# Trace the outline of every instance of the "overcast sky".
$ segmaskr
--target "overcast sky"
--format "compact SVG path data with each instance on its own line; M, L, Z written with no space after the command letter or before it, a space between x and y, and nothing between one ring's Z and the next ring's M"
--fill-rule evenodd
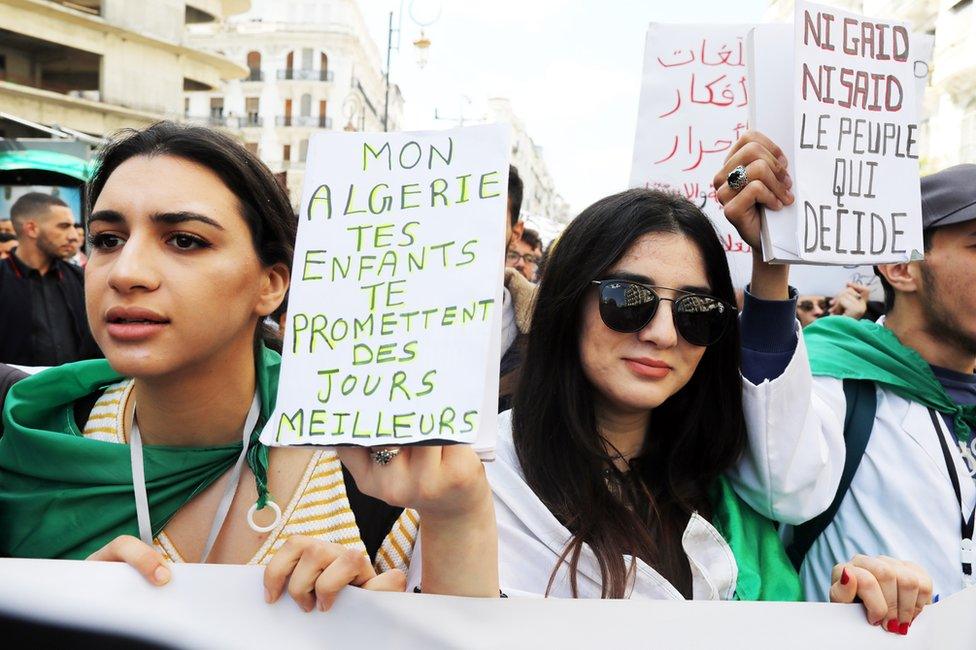
M646 26L651 22L712 23L759 22L768 3L764 0L493 0L484 3L471 0L405 0L400 53L394 52L393 79L400 84L406 103L407 129L448 128L457 122L434 121L434 111L454 119L462 113L469 119L481 116L485 98L507 96L536 144L544 147L544 156L557 188L576 213L598 198L626 188L632 154ZM360 0L361 9L384 57L389 10L399 11L401 0ZM417 20L424 22L441 15L426 31L432 43L427 68L418 71L412 43L419 35L419 28L409 18L410 5Z

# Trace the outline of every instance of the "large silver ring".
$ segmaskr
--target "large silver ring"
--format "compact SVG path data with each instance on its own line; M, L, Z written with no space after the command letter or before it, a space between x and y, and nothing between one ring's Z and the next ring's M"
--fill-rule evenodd
M400 453L399 449L394 448L392 449L379 449L370 451L370 456L373 462L381 466L384 466L388 464Z
M745 166L739 165L730 172L727 177L727 181L730 188L737 191L745 187L749 182Z

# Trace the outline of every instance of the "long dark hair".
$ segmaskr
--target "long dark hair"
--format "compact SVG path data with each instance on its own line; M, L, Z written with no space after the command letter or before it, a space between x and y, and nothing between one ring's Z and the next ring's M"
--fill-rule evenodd
M241 214L249 229L256 254L265 267L281 263L291 269L297 228L297 220L287 195L265 164L237 141L217 131L202 127L182 125L164 120L142 130L126 129L116 132L111 142L101 150L88 186L88 209L90 213L110 175L123 163L133 157L167 155L189 160L210 169L238 199ZM271 344L275 342L274 334L259 327L258 334Z
M581 312L587 292L594 291L592 280L601 278L638 238L647 233L678 233L688 238L700 249L713 295L730 304L736 304L726 256L712 225L699 209L683 198L658 191L635 189L604 198L587 208L568 226L552 250L539 289L519 385L513 400L513 440L528 485L573 535L552 575L567 561L573 594L577 594L577 567L584 542L594 553L602 570L602 597L619 598L625 595L635 567L626 565L624 555L640 557L690 598L692 575L680 541L692 511L710 518L709 491L717 478L737 460L745 445L738 324L733 322L722 340L707 349L688 384L654 410L644 454L627 476L617 475L622 489L610 491L604 471L617 472L597 430L594 408L594 387L585 377L579 355Z

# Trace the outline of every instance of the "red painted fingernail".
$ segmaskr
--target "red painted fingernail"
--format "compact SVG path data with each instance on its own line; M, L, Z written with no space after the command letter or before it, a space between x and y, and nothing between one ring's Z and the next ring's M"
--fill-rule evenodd
M897 633L899 629L899 623L896 619L892 619L888 621L888 622L886 627L887 631L893 633Z
M909 622L905 622L900 624L899 629L899 634L902 635L907 635L908 631L910 627L910 623Z
M850 577L845 568L844 570L843 568L842 574L840 578L840 584L842 585L846 585L849 583Z

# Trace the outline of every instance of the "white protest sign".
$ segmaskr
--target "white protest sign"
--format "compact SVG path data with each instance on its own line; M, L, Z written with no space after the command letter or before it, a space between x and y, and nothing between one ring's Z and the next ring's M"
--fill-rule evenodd
M162 588L151 586L129 566L119 563L48 560L0 559L0 614L97 631L113 631L179 648L205 648L317 650L324 648L613 648L688 648L821 650L843 646L865 650L970 650L976 646L976 587L954 595L924 609L905 637L887 633L867 623L861 605L758 602L460 598L422 594L373 592L354 588L343 589L330 612L303 612L286 594L274 605L264 604L263 566L172 564L173 580Z
M797 255L804 261L835 264L899 262L922 258L921 209L919 183L917 85L910 27L904 23L867 18L832 8L801 1L796 4L794 30L793 93L794 97L793 166Z
M725 218L712 186L713 176L721 167L729 149L746 130L748 98L742 42L751 25L680 25L651 23L647 31L641 93L630 180L630 186L673 190L693 202L713 221L727 251L734 284L743 287L748 281L751 268L751 250Z
M748 74L742 43L753 25L667 24L651 23L646 34L643 74L631 173L629 186L673 190L699 206L715 225L726 251L734 286L745 287L751 275L752 251L725 217L712 186L713 176L721 167L730 147L747 129L751 99ZM790 281L801 293L832 296L840 292L848 282L871 282L874 276L869 265L848 268L832 267L792 270ZM873 295L880 300L880 285Z
M433 442L477 443L480 451L492 449L495 432L508 167L508 127L501 125L485 125L445 131L408 133L329 133L312 136L308 154L276 408L260 438L269 445L398 445Z

